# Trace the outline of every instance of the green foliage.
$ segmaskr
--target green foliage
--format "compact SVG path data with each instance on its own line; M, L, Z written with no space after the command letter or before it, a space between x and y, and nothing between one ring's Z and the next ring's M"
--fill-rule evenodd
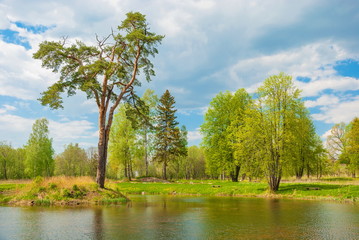
M52 139L49 138L48 120L44 118L35 121L32 128L32 132L27 143L25 147L26 151L25 168L25 172L28 177L45 176L52 176L54 172L54 164L53 155L54 151L52 147Z
M178 123L175 116L176 110L174 106L175 102L174 98L167 89L161 97L159 101L160 102L157 108L158 113L157 118L157 123L155 139L155 154L154 159L158 162L163 163L163 178L166 179L167 177L166 171L168 163L173 160L177 157L181 156L185 156L187 152L186 145L186 135L183 131L182 136L180 130L178 127Z
M93 166L95 163L89 159L84 149L80 148L78 144L74 144L70 143L65 148L64 152L60 154L55 157L55 175L78 176L84 176L93 175L92 173L95 166Z
M9 144L5 142L0 142L0 179L20 179L25 178L24 167L25 154L25 150L22 148L15 149Z
M147 88L140 100L130 105L130 107L126 110L126 114L127 118L131 121L133 127L136 133L137 139L137 153L138 161L136 162L137 170L140 176L149 175L149 168L150 160L154 153L154 141L156 114L157 114L156 109L158 101L157 95L155 95L154 91Z
M347 131L346 138L347 144L344 153L349 160L349 168L353 175L354 177L356 172L359 168L359 118L355 117L351 122L349 126L348 133Z
M272 76L266 79L263 84L257 91L258 97L255 110L259 119L247 119L251 121L247 125L251 124L251 122L257 121L256 125L258 141L257 145L262 146L258 158L262 160L259 165L267 179L271 191L277 191L282 177L284 166L289 165L293 152L291 148L291 144L296 141L295 127L296 112L300 102L299 95L300 91L295 87L292 81L292 77L282 73Z
M234 153L236 147L234 146L237 142L237 137L234 135L243 124L244 113L251 104L251 99L247 92L243 89L240 89L233 94L227 91L227 92L217 94L215 98L213 98L205 115L205 121L201 127L201 131L203 135L203 140L202 144L205 150L206 161L207 165L206 165L208 174L214 177L225 171L231 174L234 181L238 181L238 174L235 170L241 166L241 162L246 160L243 158L236 158Z
M123 176L127 178L131 179L133 175L133 169L132 171L133 161L137 148L135 131L132 126L131 121L127 117L126 110L129 106L126 104L122 104L119 109L118 113L115 115L111 133L110 137L109 150L110 153L109 158L109 172L111 176L118 177ZM123 170L125 172L123 174L119 171Z
M48 188L49 186L49 189L53 190L57 188L57 185L54 183L49 183Z
M77 91L81 91L85 93L88 99L94 99L98 107L99 117L99 155L98 168L96 180L103 189L105 180L108 144L114 113L121 100L138 99L134 92L134 86L140 86L142 82L137 78L142 71L147 81L151 81L151 77L155 75L150 57L154 57L158 53L156 46L161 43L164 36L158 35L150 31L149 26L144 15L137 12L130 12L126 14L127 18L117 27L118 31L114 31L102 40L97 37L97 45L93 46L89 46L80 41L68 44L66 39L58 42L50 41L45 41L40 44L39 49L33 56L34 58L42 61L42 66L51 70L56 73L59 72L59 80L50 86L46 91L42 93L42 97L39 99L43 105L47 105L54 109L62 108L62 95L66 92L68 96L75 95Z
M188 152L187 156L183 156L179 157L174 161L170 163L169 168L169 174L170 178L181 179L203 179L207 178L205 171L205 160L204 153L203 149L196 146L188 146Z

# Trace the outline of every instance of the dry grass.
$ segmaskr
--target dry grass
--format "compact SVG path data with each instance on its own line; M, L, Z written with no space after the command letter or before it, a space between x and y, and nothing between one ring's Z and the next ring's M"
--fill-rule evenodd
M129 200L116 189L111 187L117 187L112 183L107 183L106 189L99 188L93 178L85 176L81 177L58 176L47 178L37 177L28 184L6 184L0 185L0 191L2 189L0 196L0 202L7 203L11 205L80 205L87 204L85 205L100 204L118 204Z
M32 182L32 180L30 179L10 179L8 180L0 180L0 184L27 184Z
M46 178L38 185L45 187L49 186L49 184L56 184L58 188L71 188L75 185L79 186L85 186L89 185L96 184L95 180L91 177L87 176L76 177L66 176L55 176L57 177L52 177Z

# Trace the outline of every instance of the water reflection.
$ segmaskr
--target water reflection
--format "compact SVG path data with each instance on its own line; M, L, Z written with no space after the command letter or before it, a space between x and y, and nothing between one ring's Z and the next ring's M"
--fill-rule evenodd
M0 239L93 239L97 240L112 239L304 239L355 239L359 234L359 206L327 202L266 199L220 198L177 197L167 196L133 196L133 201L127 204L116 206L85 208L58 208L54 207L44 208L22 208L0 207Z
M93 238L96 240L103 240L103 230L104 226L103 221L103 209L101 208L95 208L94 211L93 224L94 234Z

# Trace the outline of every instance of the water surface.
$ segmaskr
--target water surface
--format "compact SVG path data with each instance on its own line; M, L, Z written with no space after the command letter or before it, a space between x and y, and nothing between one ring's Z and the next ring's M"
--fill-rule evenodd
M355 205L330 202L274 199L210 197L147 196L132 196L133 202L119 206L104 206L79 208L47 207L0 207L0 239L132 239L250 239L358 239L359 233L359 206Z

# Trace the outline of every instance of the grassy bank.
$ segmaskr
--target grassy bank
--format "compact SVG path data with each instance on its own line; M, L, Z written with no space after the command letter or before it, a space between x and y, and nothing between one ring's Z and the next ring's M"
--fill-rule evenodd
M29 183L28 181L22 182L17 182L5 181L0 183L0 203L12 205L83 205L106 204L116 204L128 201L126 197L120 193L114 184L107 184L106 189L100 189L91 177L53 177L51 178L37 178Z
M123 194L167 194L217 196L232 196L255 197L291 198L296 199L317 199L356 202L359 201L359 181L350 181L349 185L347 178L344 183L340 183L340 181L335 181L335 183L330 183L330 181L317 182L285 182L281 183L279 191L275 194L270 194L266 182L243 182L235 183L227 181L184 181L172 183L154 183L128 182L118 183L118 187Z
M359 180L347 178L340 178L324 179L320 181L283 181L280 186L279 191L275 194L269 194L267 183L263 182L248 182L246 181L235 183L228 181L215 181L211 180L195 181L181 181L165 183L161 182L127 182L115 183L107 180L106 190L98 188L96 183L90 177L53 177L46 179L39 178L32 181L4 181L0 182L0 203L14 205L83 205L106 204L117 204L127 201L126 197L121 194L160 194L183 195L214 196L258 197L284 198L303 199L314 199L331 200L347 202L359 202Z

